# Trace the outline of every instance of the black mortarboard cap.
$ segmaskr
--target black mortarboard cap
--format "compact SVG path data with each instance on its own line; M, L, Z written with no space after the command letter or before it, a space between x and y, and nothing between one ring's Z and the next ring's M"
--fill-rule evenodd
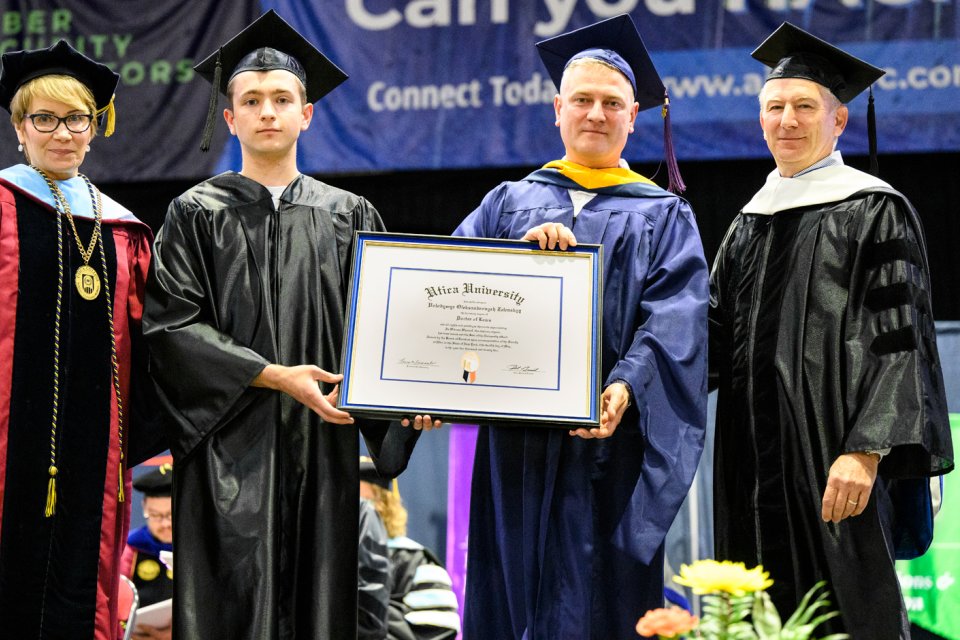
M663 105L665 88L636 27L629 15L623 14L537 43L539 54L558 90L566 67L574 58L585 57L598 58L616 67L627 77L634 89L635 99L643 110Z
M752 57L772 68L766 79L797 78L809 80L827 88L841 103L847 104L885 74L884 70L874 66L785 21L752 52ZM877 155L876 124L873 95L871 90L868 103L867 119L870 171L874 176L879 174Z
M819 38L785 21L752 52L752 57L772 68L767 79L786 78L800 78L813 81L829 89L845 105L884 75L885 71L849 54Z
M221 67L228 72L224 74L216 89L225 94L230 79L238 73L245 71L287 70L299 78L306 88L308 102L314 103L347 79L347 75L317 49L273 10L269 10L197 65L195 69L199 75L212 82L218 57Z
M2 67L0 74L0 106L9 111L13 97L21 86L31 80L47 75L66 75L74 78L86 86L92 92L98 116L107 116L107 126L103 134L108 137L113 131L113 99L120 76L105 65L88 58L65 41L61 40L46 49L11 51L3 54L0 60Z
M380 476L372 459L365 456L361 456L359 466L359 474L360 480L380 486L386 489L391 489L391 480Z
M615 67L631 82L640 111L660 106L664 120L664 143L671 191L682 192L685 188L677 166L673 148L669 114L669 101L665 87L652 61L632 18L625 13L539 42L537 46L541 59L558 90L566 67L573 60L587 57L601 60Z
M213 85L203 146L209 147L209 140L216 115L217 92L225 94L230 80L237 74L246 71L287 70L305 84L308 103L315 103L347 79L347 75L275 12L272 8L194 67L197 73Z
M172 486L173 470L172 465L168 463L160 464L157 468L140 475L133 481L133 487L148 497L161 497L170 496L172 492Z

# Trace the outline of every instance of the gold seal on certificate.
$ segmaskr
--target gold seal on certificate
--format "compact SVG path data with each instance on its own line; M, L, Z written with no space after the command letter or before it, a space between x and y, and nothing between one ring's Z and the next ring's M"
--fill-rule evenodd
M423 410L450 421L542 424L566 427L599 425L599 348L601 332L601 246L584 244L568 251L544 251L531 242L358 232L343 352L343 379L338 406L355 414L394 418Z
M461 364L463 368L463 376L464 382L471 383L476 382L477 371L479 368L479 355L474 352L465 352L461 359Z

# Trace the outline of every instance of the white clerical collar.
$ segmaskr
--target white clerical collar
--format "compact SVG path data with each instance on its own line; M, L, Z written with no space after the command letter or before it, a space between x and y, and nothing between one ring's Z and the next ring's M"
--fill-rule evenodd
M790 178L782 177L777 170L771 172L763 186L744 207L742 213L771 215L781 211L802 207L819 205L843 201L858 192L868 189L884 188L892 189L888 183L868 174L844 165L839 152L834 152L831 156Z

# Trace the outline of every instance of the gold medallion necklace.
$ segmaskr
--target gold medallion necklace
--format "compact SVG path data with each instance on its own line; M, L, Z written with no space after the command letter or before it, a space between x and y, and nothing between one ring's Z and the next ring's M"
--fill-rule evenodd
M68 201L59 186L40 168L32 167L39 173L46 183L52 194L58 210L68 221L84 264L77 268L74 278L75 287L82 298L89 301L97 298L101 289L101 283L98 274L89 264L91 258L101 234L102 214L102 202L100 193L85 176L81 175L88 188L95 214L95 220L94 229L88 246L84 247L79 235Z
M113 317L113 302L110 292L105 249L101 234L102 200L100 193L86 176L79 174L86 184L95 210L95 226L89 247L83 248L67 200L57 184L43 170L31 165L43 178L49 187L57 205L58 257L58 274L54 331L52 424L50 438L50 463L48 469L49 476L45 516L50 517L55 514L56 506L57 448L57 434L59 423L59 372L60 330L64 273L63 256L63 231L62 218L66 216L72 229L84 263L76 272L74 280L79 294L86 300L95 300L100 292L100 278L88 263L95 247L99 245L106 302L106 310L111 341L111 358L113 385L116 400L119 456L118 473L118 502L124 503L124 477L123 406L119 374L119 363L116 344L116 334Z

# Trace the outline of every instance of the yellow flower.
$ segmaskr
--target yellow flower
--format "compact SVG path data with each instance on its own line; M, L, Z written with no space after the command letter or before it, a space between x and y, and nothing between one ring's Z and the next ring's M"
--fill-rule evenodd
M661 608L648 611L638 622L636 626L637 633L643 637L652 637L656 636L668 638L673 638L689 632L698 625L698 618L685 610L677 607Z
M736 563L728 561L719 562L707 559L698 561L690 565L681 565L680 576L673 579L676 583L692 588L695 594L699 595L713 593L724 592L736 596L742 596L748 593L765 590L774 583L769 578L769 573L764 571L762 565L746 570L744 563Z

